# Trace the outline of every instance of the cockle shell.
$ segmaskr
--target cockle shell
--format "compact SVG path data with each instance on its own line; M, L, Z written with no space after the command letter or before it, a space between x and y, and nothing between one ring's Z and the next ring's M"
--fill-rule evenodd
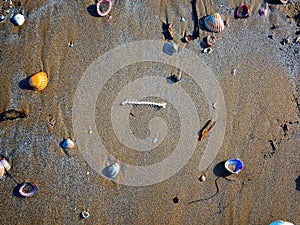
M60 146L65 149L70 149L74 148L75 144L74 143L71 139L67 138L69 139L65 139L61 142Z
M249 16L249 6L245 4L243 4L237 8L236 15L238 18L245 18Z
M234 158L227 160L225 163L225 167L230 173L234 174L238 174L243 168L243 162L240 160L236 158Z
M44 72L40 71L40 72L34 74L29 78L28 83L31 87L33 87L36 91L40 91L44 89L47 86L48 80L47 74Z
M38 190L37 186L35 184L28 182L26 182L22 184L19 190L19 194L24 197L30 197L34 195L35 195ZM29 187L33 190L26 192L28 191L23 190L26 188L24 187Z
M120 165L116 163L115 163L113 164L112 164L109 166L105 168L106 176L111 179L117 178L116 177L120 171Z
M278 220L278 221L273 222L269 225L294 225L294 224L287 221Z
M112 7L112 4L110 0L98 0L98 2L96 4L97 11L99 15L103 17L104 16L108 15L108 14L110 11ZM101 6L99 5L103 3L108 3L108 6L106 10L105 11L101 11Z
M8 171L11 169L11 166L5 158L3 158L0 162L7 172Z
M224 22L219 13L214 13L210 15L206 17L205 16L204 22L207 29L213 32L217 32L215 33L221 32L223 31L225 27Z
M12 18L12 22L16 25L20 26L24 24L25 20L25 17L21 14L17 14Z
M2 178L4 176L5 170L4 166L0 163L0 178Z

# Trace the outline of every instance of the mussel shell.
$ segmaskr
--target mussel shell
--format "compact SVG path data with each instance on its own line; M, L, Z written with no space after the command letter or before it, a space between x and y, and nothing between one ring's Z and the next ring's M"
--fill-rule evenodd
M166 54L171 56L178 52L178 47L175 43L171 42L166 42L163 47L164 54L165 52Z
M34 195L35 195L38 190L37 186L35 184L28 182L23 183L20 187L19 192L19 193L21 196L26 197L30 197ZM25 192L24 189L26 186L30 186L32 189L33 190L29 192Z
M243 4L237 8L236 12L236 16L239 18L245 18L249 16L249 6L245 4Z
M223 31L225 27L224 22L219 13L214 13L210 15L206 17L205 16L204 23L207 29L211 31L216 33L221 32Z
M273 222L269 225L294 225L294 224L287 221L278 220L278 221Z
M116 178L118 174L120 171L120 165L116 163L112 164L109 166L105 168L105 173L107 174L105 174L108 178L112 179Z
M37 91L41 91L42 90L47 86L48 80L47 74L44 72L40 71L40 72L33 74L30 78L29 76L28 84Z
M243 162L240 160L236 158L234 158L227 160L225 163L225 167L230 173L237 174L243 169ZM233 170L231 169L231 165L234 165L235 169Z
M25 21L25 17L21 14L17 14L12 18L12 22L16 25L19 26L23 25Z
M11 166L5 158L3 158L0 162L2 164L6 171L9 171L11 168Z
M103 17L104 16L108 15L108 14L110 11L112 7L112 4L110 0L99 0L96 4L97 12L99 15ZM108 7L107 10L103 11L100 10L100 4L103 3L108 3Z
M65 149L70 149L74 148L75 144L74 143L71 139L67 138L68 139L64 139L60 144L61 147Z

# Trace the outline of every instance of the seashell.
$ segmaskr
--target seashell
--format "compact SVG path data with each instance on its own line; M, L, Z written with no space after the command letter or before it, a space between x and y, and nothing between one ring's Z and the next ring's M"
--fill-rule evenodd
M5 158L4 158L0 161L3 167L4 167L6 171L9 171L11 168L11 166Z
M16 25L19 26L23 25L25 21L25 17L21 14L17 14L12 18L12 22Z
M273 222L269 225L295 225L292 223L287 221L278 220L278 221Z
M48 78L46 73L41 71L42 72L38 72L34 74L29 78L28 83L31 87L33 87L36 91L40 91L44 89L47 85L48 81Z
M164 53L166 53L166 54L171 56L178 52L178 47L175 43L171 42L167 42L166 44L165 42L163 49Z
M236 16L239 18L245 18L249 16L249 6L245 4L243 4L237 8L236 12Z
M2 178L4 176L5 170L4 166L0 163L0 178Z
M37 186L35 184L28 182L26 182L22 184L19 190L19 194L24 197L30 197L34 195L35 195L38 190ZM29 190L25 190L25 188L28 188L29 186L29 189L32 189L28 191Z
M75 144L74 143L71 139L67 138L69 139L64 139L60 144L61 147L65 149L70 149L74 148Z
M97 11L99 15L103 17L104 16L108 15L108 14L110 11L112 7L112 4L110 0L99 0L96 4ZM107 9L104 10L100 7L104 4L105 4L107 3L108 4Z
M199 179L201 182L205 182L206 180L206 179L205 175L201 175Z
M115 163L113 164L112 164L109 166L105 168L106 176L111 179L117 178L116 177L120 171L120 165L116 163Z
M286 4L288 1L289 0L279 0L282 4Z
M260 16L267 16L268 11L269 7L268 8L268 3L264 3L264 5L263 3L259 9L259 11L258 11Z
M81 217L84 219L86 219L90 217L90 213L88 211L85 211L81 212Z
M192 35L187 35L185 38L186 43L187 42L191 42L193 39Z
M230 173L237 174L243 169L243 162L240 160L236 158L234 158L227 160L225 163L225 167Z
M223 31L225 27L224 22L222 19L220 14L218 13L214 13L210 15L206 17L205 16L204 22L207 29L213 32L217 32L215 33L221 32Z
M216 37L213 33L211 36L210 34L207 38L207 41L206 42L208 46L215 46L216 44Z

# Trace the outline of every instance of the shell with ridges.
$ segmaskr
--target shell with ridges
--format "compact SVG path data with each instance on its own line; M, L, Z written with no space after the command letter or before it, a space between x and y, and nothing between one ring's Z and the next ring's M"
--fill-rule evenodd
M6 171L9 171L11 168L11 166L5 158L4 158L0 161L3 167L4 167Z
M36 73L31 76L28 81L28 84L32 87L37 91L41 91L42 90L46 87L48 82L48 78L46 73L41 71L41 72Z
M206 17L205 16L204 22L207 29L211 31L216 33L221 32L223 31L225 27L224 22L220 14L218 13L214 13L210 15Z

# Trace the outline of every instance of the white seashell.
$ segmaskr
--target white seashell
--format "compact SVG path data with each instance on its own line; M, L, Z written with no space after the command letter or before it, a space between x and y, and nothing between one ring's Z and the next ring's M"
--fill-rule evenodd
M23 24L25 21L25 17L21 14L16 14L12 19L12 20L14 24L19 26L23 25Z
M1 164L0 165L0 178L2 178L4 176L5 170L4 166Z
M236 158L234 158L227 160L225 163L225 167L230 173L234 174L238 174L243 168L243 162L240 160Z
M74 148L75 144L74 143L71 139L67 138L69 139L65 139L61 142L60 146L65 149L70 149Z
M88 211L85 211L81 212L81 214L82 218L86 219L90 217L90 213Z
M35 195L38 190L37 186L35 184L28 182L24 182L26 183L23 183L19 190L19 194L24 197L31 197L31 196ZM28 186L33 190L27 192L27 191L24 190L25 187L29 187Z
M205 16L204 22L207 29L213 32L217 32L215 33L221 32L223 31L225 27L224 22L219 13L214 13L210 15L206 17Z
M178 47L175 43L171 42L167 42L166 44L165 42L163 49L164 53L165 53L171 56L178 52Z
M278 220L278 221L273 222L269 225L294 225L294 224L287 221Z
M8 171L11 169L11 166L5 158L4 158L0 161L1 163L7 172Z
M120 171L120 165L116 163L115 163L113 164L112 164L109 166L105 168L106 176L111 179L117 178L116 177Z

